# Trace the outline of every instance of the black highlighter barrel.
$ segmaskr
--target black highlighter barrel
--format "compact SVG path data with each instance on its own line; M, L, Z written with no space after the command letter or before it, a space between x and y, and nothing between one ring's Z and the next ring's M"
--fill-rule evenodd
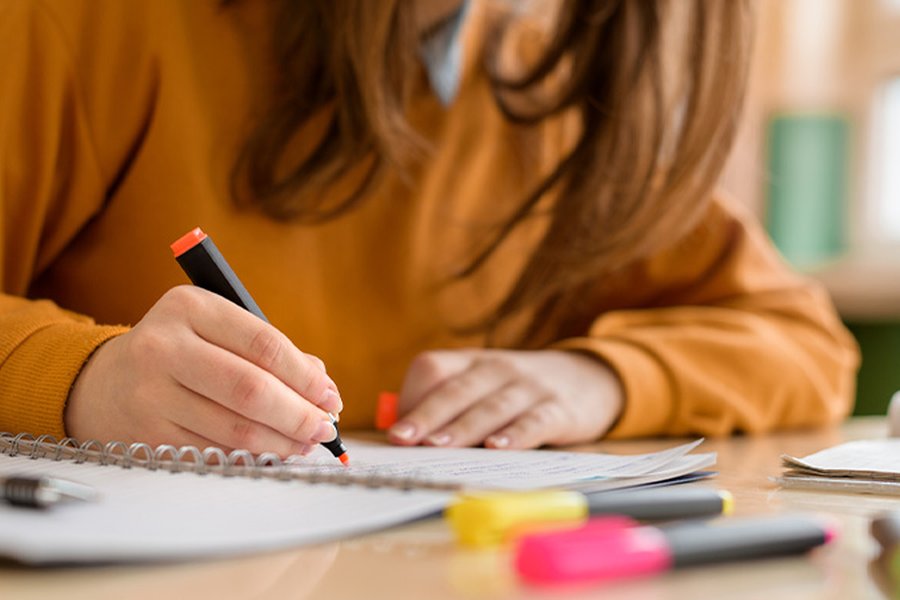
M194 285L217 294L244 308L264 321L269 322L255 301L239 279L210 237L206 236L201 233L202 239L190 248L176 255L176 260L191 280Z
M658 488L642 490L614 492L604 492L587 495L588 507L590 515L615 514L622 514L638 520L667 520L709 517L730 513L730 495L726 492L705 488L675 488Z
M676 567L759 558L800 554L827 542L834 535L818 520L794 515L761 519L734 520L703 527L688 523L660 528L667 539Z

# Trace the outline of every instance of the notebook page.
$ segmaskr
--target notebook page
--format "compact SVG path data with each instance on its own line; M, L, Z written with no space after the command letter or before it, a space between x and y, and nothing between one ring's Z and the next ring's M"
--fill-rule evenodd
M447 493L417 490L409 493L399 490L210 476L32 459L22 456L0 456L0 475L45 475L69 479L96 487L101 496L97 502L63 504L46 511L17 508L0 503L0 554L28 563L151 560L176 560L200 556L227 556L333 540L395 525L441 511L450 497Z
M699 440L654 453L634 455L620 455L551 451L523 451L470 448L399 447L345 439L352 465L346 470L353 475L362 474L384 475L424 482L430 481L454 483L469 488L519 490L571 486L579 483L608 480L614 478L643 476L653 481L655 474L687 454L703 441ZM319 448L312 457L292 464L292 468L299 470L321 468L342 469L326 451Z

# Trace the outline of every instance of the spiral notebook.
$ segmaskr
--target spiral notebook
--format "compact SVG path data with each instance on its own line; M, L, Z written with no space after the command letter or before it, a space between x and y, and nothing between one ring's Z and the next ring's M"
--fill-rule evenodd
M532 489L544 487L569 487L586 490L602 490L656 482L695 473L715 462L715 454L690 454L700 441L651 454L625 456L549 451L499 451L474 449L398 448L355 441L349 443L355 467L334 466L334 457L322 455L285 461L270 453L256 456L241 450L227 455L220 450L135 444L86 442L0 433L0 475L42 475L68 479L94 487L100 493L97 502L64 504L43 512L0 505L0 555L32 564L139 561L167 561L258 552L346 538L436 514L446 506L456 489Z

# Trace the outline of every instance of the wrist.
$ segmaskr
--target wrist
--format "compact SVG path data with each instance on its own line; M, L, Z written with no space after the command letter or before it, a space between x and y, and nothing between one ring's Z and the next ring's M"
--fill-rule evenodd
M109 383L109 374L105 368L107 356L118 337L114 336L103 340L93 349L81 366L70 387L63 411L63 422L65 434L80 440L96 437L95 430L96 423L101 419L101 415L92 405L103 396L103 387Z
M583 391L583 397L589 400L591 405L598 407L594 439L602 437L616 425L624 412L625 400L625 386L617 371L599 356L579 350L566 350L566 352L583 365L584 372L592 374L587 378Z

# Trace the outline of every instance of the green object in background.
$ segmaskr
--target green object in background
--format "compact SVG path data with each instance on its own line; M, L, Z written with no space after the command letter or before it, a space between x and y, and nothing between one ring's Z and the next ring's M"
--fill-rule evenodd
M885 415L889 401L894 393L900 389L900 321L889 323L846 323L860 345L863 358L858 378L857 400L854 415Z
M849 126L843 115L818 114L789 114L777 116L770 121L768 131L768 158L767 227L773 241L788 261L797 266L810 266L839 254L844 248L844 227L845 201L849 154L848 150Z

